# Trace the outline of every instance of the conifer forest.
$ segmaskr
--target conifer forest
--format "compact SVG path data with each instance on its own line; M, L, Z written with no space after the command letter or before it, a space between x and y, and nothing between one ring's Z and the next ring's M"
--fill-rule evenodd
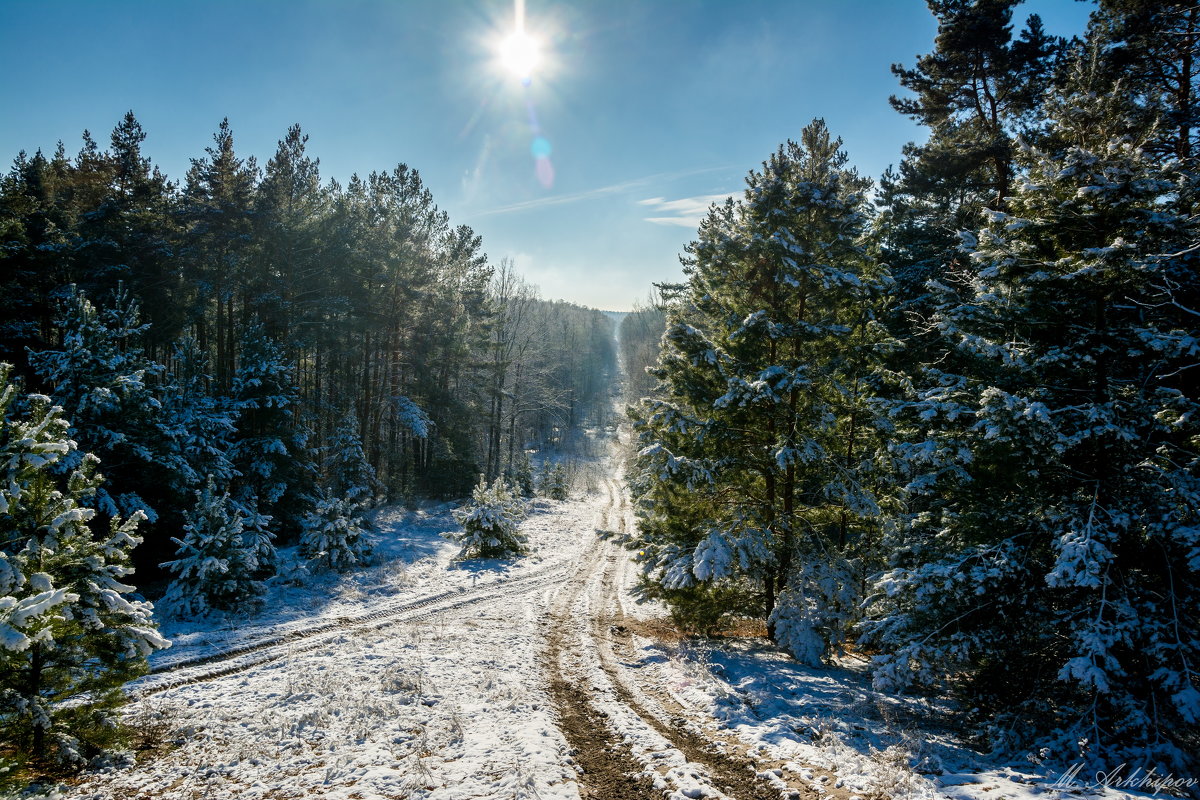
M838 133L820 116L745 171L744 188L710 206L682 255L682 278L652 285L631 313L611 313L543 296L509 258L490 259L484 238L440 209L418 170L404 163L343 182L327 178L300 125L288 128L265 163L235 147L235 126L225 119L183 176L161 172L134 111L77 145L30 142L0 182L0 797L78 797L932 797L1200 795L1200 6L1178 0L1096 0L1082 36L1055 37L1013 0L926 0L938 30L924 55L894 66L893 110L923 129L882 176L861 175ZM235 674L265 703L274 757L218 729L200 692ZM409 649L376 678L370 655L334 665L371 632ZM359 762L323 760L324 790L304 777L287 744ZM320 653L322 641L334 649L272 691L254 675ZM337 696L296 723L289 707ZM271 773L237 772L257 760L290 766ZM347 679L313 686L325 663ZM220 739L243 756L196 750ZM195 782L220 759L220 785Z

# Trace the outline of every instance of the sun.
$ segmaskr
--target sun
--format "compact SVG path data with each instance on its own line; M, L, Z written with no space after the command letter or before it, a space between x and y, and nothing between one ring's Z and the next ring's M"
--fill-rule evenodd
M541 61L541 49L538 41L520 29L501 41L499 48L500 59L505 68L524 81L531 79L533 71Z

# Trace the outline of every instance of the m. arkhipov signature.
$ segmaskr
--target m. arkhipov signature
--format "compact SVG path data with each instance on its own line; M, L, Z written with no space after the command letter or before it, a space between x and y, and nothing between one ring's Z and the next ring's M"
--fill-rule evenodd
M1160 774L1156 768L1145 769L1141 767L1130 768L1127 764L1122 764L1108 771L1099 771L1090 776L1083 775L1083 763L1076 763L1066 771L1052 784L1051 788L1070 790L1097 790L1103 787L1114 789L1147 792L1154 795L1185 795L1198 796L1196 791L1200 784L1200 777L1187 777L1177 776L1172 773Z

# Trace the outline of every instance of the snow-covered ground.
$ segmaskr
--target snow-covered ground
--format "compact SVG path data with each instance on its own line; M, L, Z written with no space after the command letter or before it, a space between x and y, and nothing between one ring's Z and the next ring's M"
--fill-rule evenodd
M276 581L258 615L163 628L175 645L152 660L153 673L132 686L129 714L149 750L84 775L58 792L64 798L158 798L532 798L572 800L582 797L844 798L933 797L979 800L1081 797L1086 793L1052 786L1057 776L1030 763L998 764L966 749L938 721L944 710L936 702L890 698L874 693L859 664L823 670L801 667L758 639L688 640L670 634L661 607L635 604L630 593L637 571L617 541L633 522L617 468L608 460L594 464L590 482L598 490L562 503L539 501L523 528L533 549L529 557L502 561L456 562L457 547L439 535L454 527L449 505L410 511L388 507L378 513L380 565L360 572ZM603 748L602 759L640 781L622 794L579 765L596 763L591 747Z
M65 796L105 798L352 798L579 797L537 666L543 614L549 592L569 576L573 562L592 539L604 496L591 496L567 503L540 502L524 526L534 554L514 560L457 563L457 547L439 536L455 526L447 506L414 512L385 508L377 517L382 565L361 572L273 586L263 612L249 619L225 619L217 626L164 625L174 645L151 662L156 672L131 687L137 699L128 713L142 727L155 727L178 745L83 778ZM248 650L230 660L221 655Z

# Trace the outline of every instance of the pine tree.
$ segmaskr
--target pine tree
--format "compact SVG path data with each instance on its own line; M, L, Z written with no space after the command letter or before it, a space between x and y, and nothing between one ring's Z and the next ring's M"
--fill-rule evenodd
M232 453L233 463L240 476L234 483L233 497L249 515L274 519L278 533L287 541L295 541L300 529L300 520L312 508L315 479L314 458L309 446L310 431L299 418L300 399L293 370L286 361L281 347L267 334L263 325L254 323L248 328L241 344L239 364L233 380L231 401L238 413L237 436ZM271 560L264 551L259 568L269 569Z
M86 131L84 150L77 156L72 182L73 220L68 251L73 282L93 297L102 297L125 285L146 307L151 327L146 330L146 345L152 356L157 358L183 327L187 305L175 260L177 235L174 213L174 188L142 153L141 146L147 136L132 112L128 112L112 131L109 150L101 153Z
M972 186L968 191L986 197L992 207L1002 207L1011 190L1013 167L1013 132L1033 115L1050 83L1064 43L1045 34L1039 17L1032 15L1018 40L1012 40L1011 16L1019 0L926 0L939 24L934 51L919 58L914 69L893 64L892 71L915 97L891 98L892 107L929 127L935 134L925 146L910 148L909 157L916 157L920 166L913 176L919 181L944 181L951 176Z
M194 160L188 172L181 206L181 216L186 229L186 244L181 253L188 267L184 273L194 284L193 293L197 307L192 311L199 347L211 353L216 386L227 392L233 375L238 337L235 310L239 286L247 279L252 249L254 216L253 200L258 171L254 158L242 160L235 154L233 134L225 118L214 135L214 146L206 148L206 157Z
M498 478L489 486L482 474L472 494L472 502L454 514L463 529L462 533L451 533L446 536L462 546L459 558L502 558L527 552L527 537L518 529L526 514L525 502L513 495L512 491L503 478Z
M880 578L865 638L883 651L875 664L877 686L888 688L949 683L986 719L993 745L1009 749L1049 735L1110 766L1131 758L1175 769L1196 764L1188 741L1200 717L1200 605L1200 428L1200 398L1187 381L1199 354L1194 321L1162 294L1167 276L1194 272L1195 219L1180 208L1182 188L1195 179L1174 162L1160 164L1129 136L1129 96L1099 92L1084 58L1071 85L1051 102L1053 138L1020 154L1024 174L1006 212L994 211L978 236L964 236L969 294L946 293L935 323L960 358L958 371L927 363L908 399L895 407L904 457L913 476L902 499L912 512L900 519L892 541L895 567Z
M320 498L315 507L304 519L299 545L301 554L318 569L343 571L369 563L373 555L373 544L370 537L371 526L362 515L362 505L348 497L335 495Z
M883 342L873 318L884 279L868 259L862 241L866 218L863 195L869 183L847 166L847 157L820 119L804 129L800 143L789 142L748 178L744 200L713 207L689 250L687 291L671 308L659 367L661 398L645 401L635 418L640 449L634 491L639 501L640 547L651 586L673 603L692 602L706 609L715 590L735 593L742 608L760 608L773 637L810 662L824 657L842 638L853 614L819 619L805 613L804 608L847 609L854 605L836 599L859 582L862 556L879 514L872 490L872 429L868 405L873 353Z
M302 133L299 125L293 125L279 142L276 152L266 165L255 195L253 236L256 247L244 285L246 293L243 305L257 315L273 339L288 346L300 345L308 335L306 323L319 324L319 306L311 300L326 280L327 266L321 259L320 223L325 215L328 198L321 185L318 160L309 157L306 151L308 136Z
M1147 153L1160 159L1188 160L1200 155L1200 91L1200 8L1184 0L1100 0L1089 25L1089 39L1099 47L1099 64L1105 73L1104 80L1110 86L1134 86L1138 87L1129 116L1134 130L1153 132L1144 144Z
M1059 71L1067 43L1045 33L1039 18L1032 14L1018 38L1013 38L1011 20L1019 0L926 0L939 25L933 51L918 58L913 68L893 64L892 70L910 96L890 98L893 108L929 129L927 142L907 145L898 170L889 170L881 179L877 202L882 210L873 228L881 259L888 263L895 282L890 292L895 301L886 319L890 332L906 342L906 354L937 347L936 339L922 333L935 303L927 285L931 279L950 286L947 274L961 256L957 250L959 230L978 228L984 206L1002 210L1010 194L1014 175L1013 155L1018 134L1030 138L1041 123L1041 99Z
M27 350L43 350L51 335L50 328L55 309L55 292L69 281L62 253L67 249L72 222L65 198L69 191L70 177L69 162L60 143L55 154L48 158L38 151L31 157L19 153L10 172L0 179L0 359L14 363L19 374L28 374L26 367Z
M328 445L324 471L329 485L329 496L346 501L351 508L358 510L365 509L371 505L378 491L378 482L375 471L366 458L360 433L360 424L356 415L351 412L343 416Z
M198 616L214 611L238 611L256 606L265 587L259 578L264 571L274 571L274 551L263 520L255 519L232 500L227 492L220 492L211 476L196 496L196 501L185 520L182 539L173 539L179 547L176 559L162 565L176 575L160 605L168 612L180 617ZM268 566L263 564L264 556L272 560Z
M91 503L106 516L129 515L141 510L152 523L159 517L157 507L150 502L163 487L154 487L143 479L167 454L167 435L162 426L162 407L155 382L164 369L146 356L141 340L149 326L141 322L139 303L121 285L107 306L97 308L82 292L71 286L55 325L62 331L62 347L30 354L30 361L37 375L51 387L53 398L64 410L80 447L56 466L64 474L78 468L85 452L95 455L103 465L108 487L99 487Z
M0 743L30 756L76 766L122 737L114 710L125 701L120 686L146 670L145 656L169 644L156 632L150 604L129 598L133 588L122 581L130 574L129 553L140 541L135 531L142 516L137 512L124 521L113 518L108 535L96 537L88 525L95 512L81 505L95 492L100 480L94 474L96 458L78 454L58 407L51 407L47 398L33 395L20 401L15 386L8 380L10 365L0 365L0 721ZM68 459L77 465L65 480L55 478L52 468Z
M569 496L569 484L566 471L561 462L544 462L541 482L542 494L547 498L558 501L566 501Z

